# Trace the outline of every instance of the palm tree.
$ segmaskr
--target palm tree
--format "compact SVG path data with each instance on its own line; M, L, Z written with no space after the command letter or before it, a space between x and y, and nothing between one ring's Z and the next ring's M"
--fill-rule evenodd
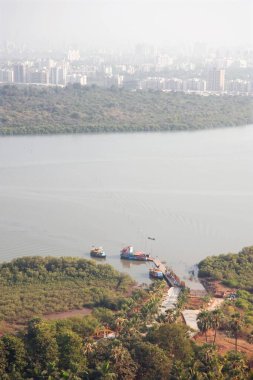
M99 373L99 379L104 380L115 380L117 377L116 373L115 373L111 370L111 366L109 361L104 361L106 362L102 362L97 368L97 369Z
M168 322L170 323L174 323L179 315L179 313L177 309L176 310L174 309L170 310L168 310L167 313L166 317Z
M237 380L243 380L248 378L249 368L246 357L242 354L234 351L231 351L225 356L224 361L225 359L225 364L223 370L224 374L226 374L230 379Z
M194 361L191 366L189 366L186 376L188 376L189 379L194 380L203 380L203 376L199 368L200 363L198 361ZM185 377L184 378L185 380Z
M136 363L133 360L128 350L121 345L123 344L120 344L120 345L113 348L111 352L111 356L113 364L114 370L117 373L117 377L122 380L132 380L135 378L137 367Z
M97 344L93 341L89 339L89 340L85 342L84 347L84 352L88 358L95 350L95 344Z
M238 338L238 334L241 330L243 324L243 320L240 314L241 313L235 313L231 315L231 319L229 323L229 325L230 329L234 336L235 340L235 351L237 352L238 345L237 344Z
M214 335L213 344L215 344L216 339L217 331L221 324L223 318L223 314L221 310L219 309L214 309L210 314L210 324L212 328L213 328L215 332Z
M210 327L210 314L209 312L204 310L199 313L197 317L197 325L199 329L202 334L205 334L206 341L207 343L207 332Z
M199 369L203 374L203 379L214 380L218 379L221 380L224 378L222 373L223 367L223 362L221 358L220 358L218 354L215 346L211 344L204 344L201 348L198 354L199 365Z
M253 329L252 331L248 333L247 337L247 341L251 344L253 343Z
M116 328L116 332L118 336L123 329L124 327L124 325L126 325L127 320L126 318L118 317L115 321Z
M140 330L143 324L143 320L139 314L136 314L128 320L123 323L122 326L120 333L120 336L121 340L128 337L135 335L139 335L140 334L139 330Z

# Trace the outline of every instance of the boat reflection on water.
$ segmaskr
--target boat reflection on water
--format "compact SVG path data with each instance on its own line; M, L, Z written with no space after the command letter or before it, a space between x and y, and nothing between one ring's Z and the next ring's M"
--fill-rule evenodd
M148 261L143 263L143 261L131 260L133 261L129 260L121 260L121 264L123 268L127 268L136 267L142 266L143 268L143 264L145 264L149 266L151 264Z

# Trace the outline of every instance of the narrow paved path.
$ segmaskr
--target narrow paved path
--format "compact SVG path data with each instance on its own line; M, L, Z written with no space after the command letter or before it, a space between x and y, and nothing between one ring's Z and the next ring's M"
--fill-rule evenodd
M200 312L200 310L183 310L182 313L184 320L187 326L194 330L199 331L197 324L197 317Z
M166 314L166 311L175 309L178 299L178 297L180 293L180 288L171 287L168 291L162 302L161 306L159 307L159 311L158 313L159 315L164 314Z

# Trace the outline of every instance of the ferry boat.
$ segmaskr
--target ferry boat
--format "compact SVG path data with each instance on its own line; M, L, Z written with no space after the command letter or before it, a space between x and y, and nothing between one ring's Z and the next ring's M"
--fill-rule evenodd
M106 253L104 251L102 247L94 247L94 245L91 249L90 254L92 257L100 258L104 258L106 257Z
M132 246L128 246L124 248L121 251L120 255L121 259L130 260L144 261L148 261L150 259L150 255L146 254L142 251L134 251Z
M163 273L160 269L156 268L151 268L150 270L149 268L149 273L150 277L159 279L163 279Z

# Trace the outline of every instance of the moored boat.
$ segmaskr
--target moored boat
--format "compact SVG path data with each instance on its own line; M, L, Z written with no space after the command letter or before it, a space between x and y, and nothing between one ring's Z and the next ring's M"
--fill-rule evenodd
M160 269L156 268L151 268L150 267L149 272L150 277L155 278L162 279L163 277L163 273Z
M105 258L106 256L106 254L102 247L92 247L90 253L91 256L94 257L101 258Z
M121 251L120 255L121 259L130 260L144 261L148 261L150 257L150 255L146 254L142 251L134 251L132 246L128 246L124 248Z

